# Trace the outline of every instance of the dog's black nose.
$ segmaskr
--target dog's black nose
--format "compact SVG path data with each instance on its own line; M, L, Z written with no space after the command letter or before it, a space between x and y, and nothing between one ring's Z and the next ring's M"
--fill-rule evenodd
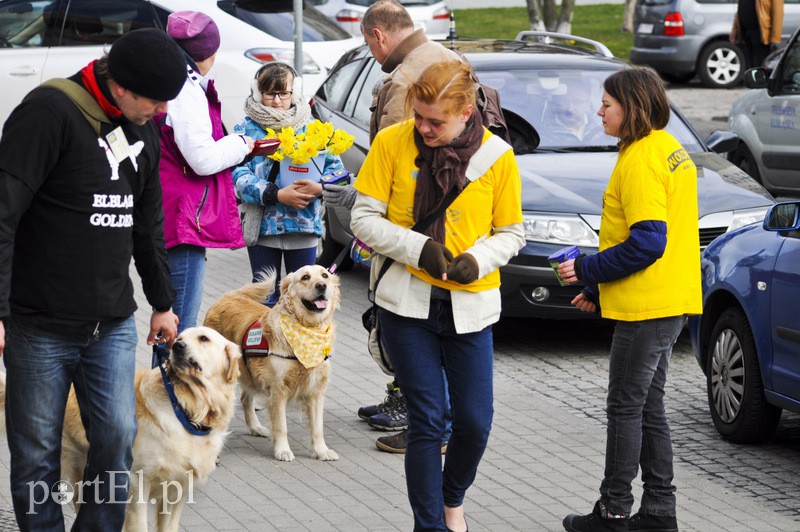
M327 284L322 282L318 282L315 286L319 293L323 293L325 292L327 288Z
M172 350L174 354L178 355L182 355L187 345L184 341L178 341L175 342L172 346Z

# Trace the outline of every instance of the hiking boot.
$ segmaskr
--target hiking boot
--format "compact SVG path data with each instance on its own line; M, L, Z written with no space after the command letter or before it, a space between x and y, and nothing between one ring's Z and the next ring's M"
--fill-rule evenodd
M676 516L661 516L649 515L639 512L630 517L628 521L628 530L638 532L679 532Z
M614 532L619 531L623 532L629 530L628 525L628 519L624 516L613 516L608 513L602 501L598 501L595 505L592 513L582 516L571 514L564 518L562 524L567 532Z
M398 401L402 401L402 395L399 388L390 383L387 383L387 395L383 402L373 405L363 406L359 408L357 413L360 418L366 421L370 419L371 417L395 408Z
M376 440L376 445L378 449L385 452L403 454L406 452L408 430L404 430L396 434L389 436L382 436ZM443 443L441 449L441 453L445 455L447 448L447 443Z
M384 411L370 417L367 421L369 426L379 430L388 431L394 431L405 430L408 426L406 403L399 389L396 388L399 398L395 401Z

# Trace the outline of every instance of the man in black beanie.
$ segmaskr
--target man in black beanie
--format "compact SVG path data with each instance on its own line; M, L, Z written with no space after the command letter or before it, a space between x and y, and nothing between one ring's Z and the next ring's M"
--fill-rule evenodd
M11 493L20 530L63 530L62 495L70 492L81 501L74 529L119 530L123 527L135 431L134 375L137 334L133 314L136 309L128 267L133 257L148 301L153 308L147 343L153 343L159 333L169 344L176 338L177 320L171 309L174 297L163 239L163 216L159 175L159 139L151 117L166 110L167 102L178 94L186 78L186 64L181 50L164 32L150 29L133 31L118 39L107 56L92 62L67 80L52 80L28 94L6 121L0 143L0 349L6 368L6 422L11 461ZM69 387L73 384L90 447L82 484L63 482L60 465L61 435Z

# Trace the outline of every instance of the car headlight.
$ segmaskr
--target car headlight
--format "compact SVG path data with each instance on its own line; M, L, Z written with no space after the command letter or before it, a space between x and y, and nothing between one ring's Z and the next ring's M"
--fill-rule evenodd
M738 228L755 223L762 223L770 206L765 206L756 208L739 210L733 211L731 222L728 228L728 232Z
M577 215L545 213L523 212L523 222L526 240L553 244L574 245L595 248L599 246L599 237L583 218Z

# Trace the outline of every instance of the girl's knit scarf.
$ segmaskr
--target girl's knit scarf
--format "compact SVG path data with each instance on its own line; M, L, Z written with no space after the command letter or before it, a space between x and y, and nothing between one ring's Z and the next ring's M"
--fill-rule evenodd
M480 113L475 111L467 123L465 131L447 145L433 148L427 146L418 131L414 128L414 140L419 153L414 162L419 169L414 197L413 215L416 222L435 212L451 189L456 186L460 191L466 184L466 171L470 157L481 147L484 131ZM428 226L423 233L439 243L445 244L445 215Z
M311 110L309 105L302 96L301 91L294 91L292 95L292 107L286 110L266 106L261 103L262 99L257 80L253 80L251 84L251 95L245 100L244 111L248 117L265 130L270 128L277 133L285 127L292 127L297 131L310 121Z

